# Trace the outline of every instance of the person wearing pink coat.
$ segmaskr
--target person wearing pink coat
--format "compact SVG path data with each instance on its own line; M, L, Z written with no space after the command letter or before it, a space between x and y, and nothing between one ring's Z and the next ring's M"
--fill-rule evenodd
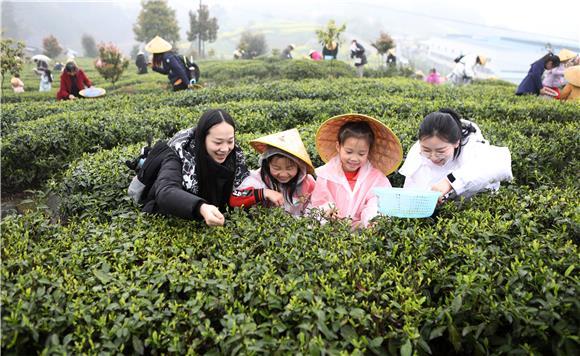
M441 77L440 75L435 68L432 68L428 76L425 80L428 83L435 85L439 85L441 82Z
M398 139L389 128L376 119L361 114L347 114L328 119L319 129L316 136L316 143L317 149L322 159L326 164L316 169L317 181L311 196L310 212L318 211L324 220L349 219L354 227L368 227L373 219L378 213L378 199L373 189L379 187L392 187L386 176L391 173L400 165L402 158L402 148Z

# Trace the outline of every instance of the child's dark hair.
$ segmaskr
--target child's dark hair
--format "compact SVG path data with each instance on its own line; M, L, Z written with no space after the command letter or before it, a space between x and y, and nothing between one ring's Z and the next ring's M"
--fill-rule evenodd
M268 177L273 186L271 188L276 191L280 192L280 187L285 186L286 188L284 199L290 204L294 204L292 198L297 188L297 185L300 174L300 165L296 162L286 156L279 154L274 154L263 161L262 166L260 170L261 180L265 182L267 181L266 177ZM298 168L298 172L291 180L286 183L281 183L276 180L271 173L270 168L270 162L275 158L285 158L293 162Z
M466 124L462 123L460 115L452 109L444 108L436 112L432 112L426 116L420 126L418 136L419 141L420 139L436 136L445 141L452 144L459 142L459 146L455 149L453 157L454 159L458 157L461 151L462 146L466 145L466 138L477 130L470 124Z
M367 122L360 122L349 122L343 125L340 129L338 135L338 141L340 145L343 145L345 141L349 138L353 138L362 139L366 140L369 145L369 148L372 149L375 139L374 134L370 126Z

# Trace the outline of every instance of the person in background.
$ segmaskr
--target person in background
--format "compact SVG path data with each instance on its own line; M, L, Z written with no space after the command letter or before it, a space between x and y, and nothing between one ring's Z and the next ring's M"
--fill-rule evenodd
M79 92L86 88L92 87L92 83L82 69L78 68L74 60L70 59L66 63L63 71L60 77L60 86L57 95L57 100L73 100L80 97Z
M230 201L230 206L244 206L248 207L259 203L269 207L283 207L285 211L294 216L299 216L303 214L310 200L310 196L315 186L315 181L312 176L314 168L297 129L292 129L251 140L249 144L261 154L260 161L260 169L252 170L250 174L232 194Z
M53 80L51 72L48 67L48 63L46 61L39 59L34 59L34 62L38 65L32 70L40 77L39 86L39 92L46 92L51 90L51 85Z
M397 59L395 53L395 49L389 49L387 53L387 57L386 62L387 66L391 67L395 67L396 65Z
M373 188L382 187L392 187L386 176L396 170L402 159L402 148L399 140L391 130L381 122L371 117L359 114L346 114L334 117L324 122L317 131L316 138L316 147L321 158L326 164L316 169L317 180L311 199L310 211L315 213L317 208L322 215L322 220L349 219L353 227L367 227L371 224L371 220L378 214L378 200Z
M55 72L60 73L62 70L64 66L61 62L58 62L54 65L53 70Z
M147 64L147 60L145 56L144 52L141 51L137 54L135 63L138 69L137 75L138 74L144 74L148 73Z
M480 74L479 72L480 68L484 66L487 62L487 58L482 55L461 55L454 60L455 64L453 71L447 76L449 82L454 85L459 85L470 84L473 80L478 78Z
M14 93L20 93L24 92L24 84L20 77L19 73L15 73L13 77L11 79L10 83Z
M322 56L320 52L316 51L311 49L308 54L309 58L313 60L314 61L318 61L322 60Z
M580 101L580 65L572 66L565 69L564 74L565 80L568 82L562 90L561 92L560 99L563 101Z
M292 53L291 53L295 48L296 47L292 44L290 44L284 49L280 55L280 58L283 59L293 59Z
M441 79L440 75L437 71L436 68L432 68L429 74L425 80L426 82L434 85L438 85L441 83Z
M190 79L187 73L187 69L183 61L178 56L178 55L171 51L172 45L157 35L145 46L145 50L150 53L153 53L152 70L159 73L167 75L173 91L187 90L190 84Z
M571 67L576 65L580 65L580 55L577 54L565 48L563 48L559 51L558 56L560 59L561 63L563 63L565 68Z
M350 54L351 59L354 59L354 65L356 69L357 76L360 78L363 77L364 66L367 62L367 58L365 54L365 48L361 44L357 42L354 38L351 43Z
M481 131L477 125L467 120L462 120L454 110L448 109L442 109L426 116L419 127L418 140L410 149L402 166L398 172L405 177L404 188L413 188L437 191L441 193L440 203L446 198L454 198L460 196L468 197L485 190L499 190L500 181L513 179L511 168L511 154L507 147L491 146L483 137Z
M324 60L333 60L331 59L337 60L338 46L337 42L331 41L333 42L327 43L323 46L322 53L322 55Z
M519 85L516 91L516 95L522 95L527 94L540 95L540 94L553 96L557 96L559 94L550 88L544 88L542 81L542 76L545 70L549 70L559 66L560 62L559 57L550 52L533 63L531 65L528 73Z

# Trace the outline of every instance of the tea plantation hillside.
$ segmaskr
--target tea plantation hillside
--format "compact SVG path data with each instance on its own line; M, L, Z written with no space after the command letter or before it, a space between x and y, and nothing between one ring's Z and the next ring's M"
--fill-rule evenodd
M34 189L34 200L22 203L21 213L5 216L1 222L2 248L1 292L2 352L8 354L209 354L398 354L402 355L529 354L571 355L580 353L579 198L580 105L513 96L514 87L501 82L484 82L461 88L433 86L405 77L355 78L354 70L342 62L274 61L201 62L204 89L175 93L166 90L165 77L154 72L141 76L129 72L113 87L99 79L89 60L80 60L93 82L109 91L103 99L55 102L56 87L50 94L33 92L36 79L30 72L23 77L28 91L21 95L2 91L2 196ZM238 125L237 137L253 169L259 158L249 145L251 138L297 127L316 167L322 164L313 144L318 125L331 116L354 111L372 116L392 127L407 152L416 138L417 127L427 113L449 106L477 123L491 143L511 148L514 181L503 184L498 194L482 193L471 200L445 204L431 219L378 218L374 228L354 231L344 222L322 225L312 217L294 219L278 209L230 210L225 227L209 228L198 222L142 214L125 194L132 176L124 161L136 156L147 137L166 138L182 128L193 126L204 110L221 107L231 113ZM388 177L394 186L402 186L403 178L396 172Z

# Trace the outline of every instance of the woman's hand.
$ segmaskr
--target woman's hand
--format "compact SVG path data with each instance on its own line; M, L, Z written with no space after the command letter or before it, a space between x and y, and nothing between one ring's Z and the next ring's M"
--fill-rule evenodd
M269 201L274 205L280 207L278 206L283 206L284 202L284 200L283 195L279 192L269 189L264 189L264 194L267 200Z
M204 219L206 224L209 226L223 226L225 222L225 219L223 215L216 206L210 204L202 203L200 209L200 213Z
M326 218L330 220L335 220L339 218L339 212L337 208L333 206L330 209L326 210L324 215L325 217Z
M558 93L554 90L548 87L544 87L540 89L540 94L543 95L554 96L554 97L558 95Z
M432 191L436 191L441 193L441 195L438 202L440 204L443 202L443 198L446 194L452 190L452 187L450 183L447 179L448 178L445 178L440 181L432 186L431 189Z
M68 99L73 100L77 99L76 98L74 95L70 94L69 93Z

